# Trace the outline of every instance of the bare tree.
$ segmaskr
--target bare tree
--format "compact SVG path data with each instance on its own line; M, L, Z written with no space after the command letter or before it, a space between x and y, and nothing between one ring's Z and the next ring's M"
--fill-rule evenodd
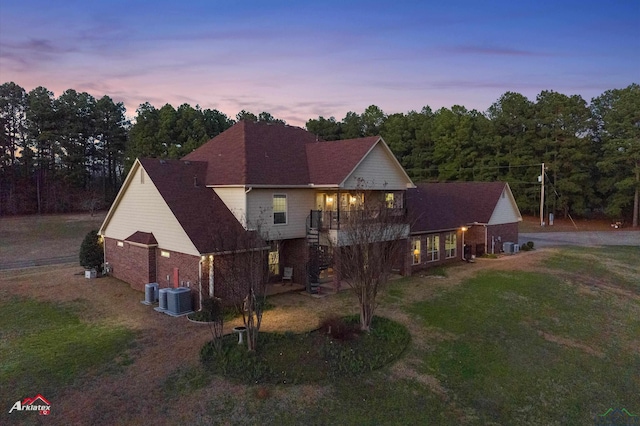
M222 343L224 319L224 314L222 300L218 298L205 294L201 290L202 302L201 311L205 314L203 320L207 321L207 324L212 335L212 343L213 347L216 351L220 351L222 348Z
M345 280L357 297L360 307L360 323L362 331L370 331L371 323L377 304L377 295L387 284L395 264L402 259L408 244L409 227L405 209L394 205L383 199L384 193L360 191L370 200L360 209L340 213L340 228L335 239L330 241L333 247L335 267L341 279Z
M246 328L246 333L248 350L253 351L257 348L258 335L261 325L266 294L266 286L268 279L268 253L269 247L257 229L227 235L223 245L229 249L215 258L215 274L217 282L222 282L224 286L223 297L225 303L233 303L242 314L243 323Z

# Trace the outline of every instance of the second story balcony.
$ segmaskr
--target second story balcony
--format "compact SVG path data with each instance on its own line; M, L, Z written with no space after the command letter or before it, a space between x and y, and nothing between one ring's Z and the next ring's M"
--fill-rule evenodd
M369 209L341 210L311 210L310 212L308 225L309 229L315 229L322 231L348 229L358 223L373 223L388 222L390 225L403 223L407 223L407 212L405 208L387 208L386 207Z

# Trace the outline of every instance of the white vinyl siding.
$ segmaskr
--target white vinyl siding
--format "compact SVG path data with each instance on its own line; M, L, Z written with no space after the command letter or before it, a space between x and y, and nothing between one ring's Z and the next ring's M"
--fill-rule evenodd
M503 190L503 195L507 195L499 198L488 224L493 225L512 223L519 222L521 219L517 206L506 186Z
M315 190L309 189L257 189L255 188L247 193L247 210L248 228L253 229L258 229L263 235L264 239L276 240L306 237L306 221L311 211L315 205ZM287 198L287 223L274 225L273 222L273 194L286 194Z
M241 187L235 188L215 188L214 191L220 198L241 224L246 227L246 199L245 188Z
M137 231L153 233L159 245L168 250L194 255L199 255L199 253L171 211L153 183L145 172L144 183L141 178L143 170L137 162L132 171L135 175L130 179L127 187L123 188L123 192L117 204L112 207L113 212L103 230L106 237L122 241Z
M395 160L380 141L369 153L355 169L345 182L344 188L349 189L384 190L406 190L408 186L412 184Z
M287 225L287 194L274 194L272 199L273 225Z

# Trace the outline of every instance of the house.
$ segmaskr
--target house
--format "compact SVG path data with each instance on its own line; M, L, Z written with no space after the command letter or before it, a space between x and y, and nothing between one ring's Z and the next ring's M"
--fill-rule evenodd
M418 184L416 188L407 191L407 207L411 213L411 267L414 271L441 264L490 253L501 253L505 242L518 242L518 224L522 218L508 183L500 182L452 182L450 183L432 183Z
M402 217L405 213L406 190L415 186L380 136L327 142L300 128L287 125L241 121L180 160L137 159L98 232L104 240L105 256L113 275L139 289L149 282L157 282L162 286L185 286L201 292L208 287L209 294L225 298L229 296L228 288L218 279L217 268L234 249L234 236L253 231L261 236L268 252L269 271L276 277L282 273L284 267L293 267L293 281L306 283L309 263L318 264L326 280L332 277L332 248L340 245L346 230L340 224L379 202ZM410 234L407 221L404 238Z

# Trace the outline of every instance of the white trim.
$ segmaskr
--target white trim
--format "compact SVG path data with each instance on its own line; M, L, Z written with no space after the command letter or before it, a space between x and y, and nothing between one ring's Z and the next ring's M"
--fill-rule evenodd
M287 225L289 216L288 209L288 195L285 193L273 193L272 196L272 225L275 226L280 226ZM285 203L284 208L285 219L284 223L276 223L275 220L275 216L276 212L274 209L273 201L274 202L276 198L276 196L280 197L284 196ZM277 213L283 213L279 211L278 211Z
M398 170L400 170L402 174L408 182L406 185L406 188L416 188L416 186L410 178L404 169L388 146L381 136L377 141L373 143L369 150L365 153L355 166L347 175L343 181L339 185L340 188L344 187L346 183L360 165L366 158L374 149L377 145L381 143L386 152Z

